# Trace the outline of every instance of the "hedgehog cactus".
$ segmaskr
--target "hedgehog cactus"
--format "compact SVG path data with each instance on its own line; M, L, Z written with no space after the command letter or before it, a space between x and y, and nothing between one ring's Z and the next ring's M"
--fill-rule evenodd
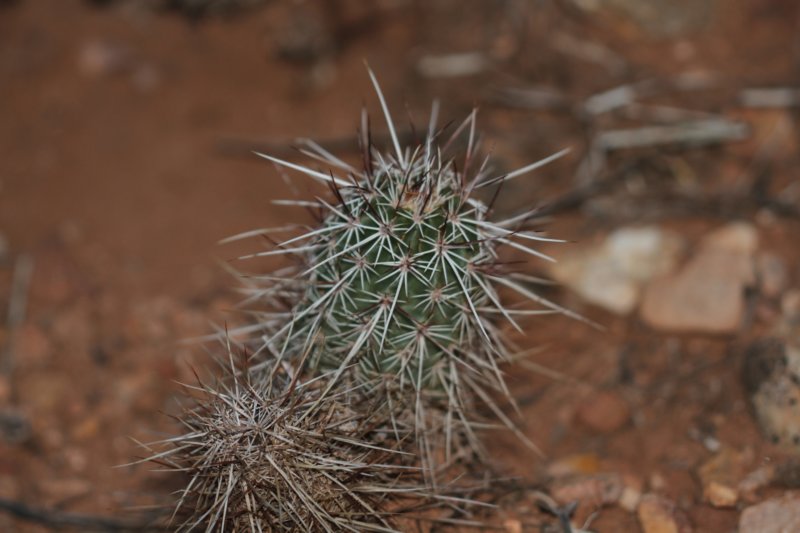
M300 354L308 354L307 367L322 372L333 371L332 385L346 373L358 376L355 380L384 394L386 402L407 401L398 391L412 391L417 441L426 472L432 474L443 451L446 464L460 452L484 453L473 429L486 426L475 415L476 400L483 404L533 448L493 400L492 389L510 399L499 364L512 359L502 320L521 331L517 321L522 316L555 312L573 314L537 295L528 285L536 279L508 268L498 253L503 245L539 259L551 260L533 247L540 242L559 242L531 229L537 209L494 221L492 205L502 184L528 173L564 155L566 150L504 175L493 175L488 158L477 159L476 111L447 137L435 127L438 109L435 103L424 141L403 149L376 79L370 72L389 129L393 150L383 154L372 146L366 113L362 114L361 136L362 166L357 169L312 141L305 141L301 152L327 167L322 170L258 154L278 165L308 176L330 188L330 198L279 202L317 210L319 224L282 241L268 250L242 257L285 256L294 259L293 265L255 279L252 296L270 307L248 331L261 330L264 343L257 351L296 361ZM503 305L500 288L537 304L534 309ZM232 239L285 231L287 227L247 232ZM464 136L467 140L463 158L451 154ZM492 201L485 203L475 193L485 189Z
M564 155L564 151L505 175L494 176L486 158L478 161L474 111L446 140L436 126L436 105L424 141L403 150L376 79L370 73L389 127L393 150L387 155L372 147L366 114L362 115L362 166L359 170L309 140L301 151L329 168L322 171L261 154L266 159L315 179L330 188L330 198L282 202L317 210L319 224L248 257L285 255L296 261L268 276L246 277L253 299L270 307L258 311L258 322L238 332L261 332L256 354L260 363L240 370L231 366L217 387L200 387L207 395L181 419L188 432L167 442L174 447L153 457L192 477L181 495L177 512L186 516L182 529L273 531L394 531L394 514L447 502L448 507L468 502L463 484L473 456L482 449L473 429L486 426L475 411L481 401L521 437L487 389L506 391L499 364L511 358L502 320L517 328L520 316L565 310L533 293L528 286L535 278L510 270L499 256L503 245L537 258L550 259L531 246L550 239L530 228L536 209L501 220L493 219L493 200L485 204L475 193L485 188L493 199L502 185ZM535 310L503 305L500 288L538 304ZM450 154L463 135L468 138L462 160ZM231 239L269 234L290 228L251 231Z
M323 369L341 369L355 363L366 380L378 375L394 377L416 388L450 390L462 374L475 374L499 385L501 381L497 363L507 355L496 318L503 317L518 329L514 316L561 309L527 289L525 275L505 272L497 254L503 244L536 257L550 259L526 243L553 240L523 228L536 214L536 209L498 222L489 221L491 207L478 200L473 193L488 186L498 187L563 155L564 151L505 175L492 178L487 160L475 161L475 112L439 147L440 132L435 131L436 105L425 142L403 151L378 84L370 72L388 123L395 153L382 154L371 147L366 118L362 120L363 169L356 169L308 140L304 153L338 170L340 175L301 166L263 154L258 155L327 184L332 192L333 200L299 201L297 205L318 207L322 213L320 225L254 256L294 255L302 265L283 276L272 277L265 293L285 295L291 288L295 303L289 314L268 335L268 344L273 351L300 354L312 350L311 365ZM544 306L539 312L505 309L496 288L504 286ZM461 133L467 130L469 139L462 163L445 155Z

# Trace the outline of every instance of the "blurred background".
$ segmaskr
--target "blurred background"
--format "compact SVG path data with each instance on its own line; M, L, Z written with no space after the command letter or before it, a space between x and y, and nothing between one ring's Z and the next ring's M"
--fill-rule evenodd
M790 489L800 488L800 388L800 204L798 122L800 99L800 5L791 0L208 0L0 0L0 510L0 531L44 531L77 519L78 530L111 529L139 519L141 509L169 502L178 480L151 473L152 464L113 468L147 454L139 445L176 430L168 414L179 411L180 383L194 381L191 365L207 365L202 349L177 342L247 318L233 312L236 282L222 266L241 251L216 241L245 230L311 220L305 211L270 204L275 199L323 192L298 179L291 188L272 165L252 155L252 149L295 160L294 141L307 136L346 159L358 162L357 129L362 106L370 110L376 142L386 143L386 130L364 63L376 72L402 137L424 128L433 98L441 100L441 122L460 121L477 106L483 148L499 174L570 147L570 155L504 188L495 207L503 214L538 206L551 218L547 232L571 243L547 248L559 264L530 263L532 273L560 282L542 294L604 325L601 332L563 316L532 319L519 349L532 352L511 378L524 431L546 454L536 457L508 434L491 435L499 468L548 493L558 505L579 501L573 520L597 531L757 531L800 530L800 501ZM488 520L508 531L561 531L553 514L542 510L533 491L520 488L505 492Z

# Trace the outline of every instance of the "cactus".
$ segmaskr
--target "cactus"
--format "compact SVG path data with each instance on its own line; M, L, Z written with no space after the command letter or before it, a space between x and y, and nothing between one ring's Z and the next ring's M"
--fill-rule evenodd
M538 258L550 259L529 244L544 241L558 242L528 228L537 210L494 221L492 207L476 197L477 190L495 187L523 175L563 155L564 151L505 175L493 176L488 159L477 158L475 111L445 141L436 126L436 104L423 142L403 150L375 76L369 71L389 127L393 152L385 155L372 147L366 113L361 116L362 169L357 169L309 140L302 152L337 171L323 171L260 154L276 164L305 174L329 187L331 198L285 202L317 210L319 224L249 257L287 256L296 262L267 276L244 277L253 299L268 306L257 311L258 321L238 333L262 333L255 345L258 364L237 370L231 364L225 380L213 387L200 387L208 396L182 417L187 433L167 441L173 448L153 456L192 477L180 497L176 513L185 517L181 529L272 531L394 531L394 514L447 502L448 507L470 504L463 482L482 448L474 428L487 426L476 405L481 402L525 440L494 401L490 389L507 393L499 364L512 358L501 319L522 331L516 320L527 315L567 311L527 288L533 278L507 269L498 252L503 245ZM540 305L536 310L505 306L499 291L502 287ZM463 161L449 154L462 135L468 136ZM284 230L251 231L228 240Z
M271 374L257 376L231 366L214 386L198 385L201 397L179 418L186 433L165 441L169 446L149 459L190 476L174 510L173 525L177 531L306 531L310 532L353 531L398 531L395 516L429 506L431 497L419 480L419 470L408 464L414 457L401 449L406 429L390 424L385 411L358 402L368 401L354 386L326 387L326 375L307 380L294 366L287 364L273 366Z
M536 278L512 270L500 258L500 247L507 247L537 259L552 260L533 247L539 242L562 242L545 236L529 227L537 217L537 208L496 221L492 216L494 200L503 184L524 175L566 154L565 150L506 174L494 175L487 156L479 160L475 110L448 137L436 127L438 106L435 102L424 142L403 149L375 75L369 72L387 122L393 151L384 154L372 146L367 113L362 113L360 140L362 155L360 170L306 139L301 152L329 168L320 170L262 154L258 155L280 166L303 174L329 187L330 198L277 202L316 210L318 225L276 243L270 235L287 227L246 232L228 240L263 235L275 244L267 249L241 258L288 256L295 262L267 276L249 278L252 298L268 308L257 311L260 322L245 329L260 332L263 343L256 350L281 359L296 360L299 354L308 354L307 368L332 373L331 384L349 376L383 397L390 413L411 405L416 447L427 480L434 488L438 477L461 459L488 458L475 430L488 427L487 409L536 453L539 449L522 434L496 401L498 395L513 404L499 365L512 359L512 348L505 338L503 321L522 332L518 319L531 315L559 312L584 320L579 316L537 295L529 286ZM500 289L537 305L533 308L504 305ZM463 159L452 154L461 137L467 138ZM484 203L477 194L485 189L492 201Z
M497 250L504 245L545 260L550 258L530 246L531 242L556 241L524 227L536 214L536 209L497 222L490 219L491 207L476 198L474 192L515 179L563 155L566 150L510 173L493 178L487 159L480 161L476 157L475 112L439 147L442 132L435 129L437 110L435 105L425 141L403 150L376 79L370 74L389 126L394 152L384 155L371 147L367 118L362 118L363 169L356 169L309 140L303 152L337 171L320 171L262 154L257 155L328 185L333 200L286 202L319 209L322 223L308 231L279 243L272 249L245 257L290 255L298 259L298 268L289 268L268 278L268 287L258 287L258 295L289 302L287 312L264 314L266 346L271 352L297 354L311 350L311 366L322 370L343 369L355 364L365 380L385 375L417 390L438 390L454 397L459 389L483 382L504 390L499 363L509 356L498 319L504 318L519 330L518 316L565 310L533 293L527 286L528 276L506 271ZM512 310L503 305L497 288L503 287L543 306L537 310ZM463 162L446 155L460 134L469 131Z

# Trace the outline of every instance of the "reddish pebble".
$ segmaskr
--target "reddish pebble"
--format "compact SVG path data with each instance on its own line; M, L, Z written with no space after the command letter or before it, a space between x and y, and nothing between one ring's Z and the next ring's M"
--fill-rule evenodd
M617 393L610 391L599 391L589 395L582 400L577 411L578 420L591 430L602 433L608 433L616 431L625 426L630 417L630 409L627 402Z

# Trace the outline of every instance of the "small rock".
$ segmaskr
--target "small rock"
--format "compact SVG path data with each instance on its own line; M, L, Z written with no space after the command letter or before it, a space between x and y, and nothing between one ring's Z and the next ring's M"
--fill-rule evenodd
M622 396L612 391L599 391L589 395L581 401L577 411L578 420L590 429L600 433L610 433L621 429L628 421L630 417L630 408Z
M676 263L683 247L681 239L675 235L655 227L621 228L611 233L601 244L577 250L560 257L558 262L552 266L552 274L559 281L573 289L589 302L619 314L626 314L632 311L638 303L642 286L653 278L670 272Z
M592 453L571 455L560 459L548 465L546 471L549 476L556 477L564 477L578 474L579 475L594 474L598 472L600 468L600 461L597 455Z
M74 440L81 441L89 440L97 436L100 428L100 422L98 416L92 416L87 418L73 428L71 433Z
M738 484L744 476L745 469L748 463L752 461L752 453L744 452L738 452L728 449L724 449L701 466L698 473L703 486L703 495L705 500L715 507L734 507L739 499Z
M752 285L755 280L754 263L752 255L758 240L750 226L739 224L733 224L713 233L704 240L696 254L677 274L656 280L647 287L644 293L641 311L643 320L654 328L673 331L692 331L714 333L732 333L740 326L744 314L745 302L745 288Z
M623 475L623 490L618 502L618 505L623 509L631 513L636 511L640 502L642 497L643 483L642 479L632 475Z
M771 484L775 476L775 468L771 466L762 466L747 474L738 485L738 491L742 500L751 503L757 501L757 494L759 490Z
M721 508L728 507L734 507L738 500L739 494L737 489L726 484L716 481L710 481L704 488L704 497L712 506Z
M773 254L767 253L762 253L757 256L756 267L757 271L758 285L761 293L768 298L776 298L780 296L787 287L789 279L788 269L785 262L779 257Z
M692 529L687 517L676 506L673 502L662 497L653 494L649 494L642 497L637 512L640 524L644 533L691 533Z
M746 391L751 402L758 422L767 438L773 443L800 449L800 353L792 349L780 338L771 337L757 340L748 347L745 354L742 377Z
M722 445L718 439L711 435L703 435L700 440L700 441L708 451L715 453L719 451Z
M663 475L657 472L651 474L649 479L648 484L651 490L656 491L662 491L666 490L667 486L667 482Z
M782 300L782 311L785 315L796 318L800 321L800 290L796 289L792 289L785 294Z
M640 282L646 282L653 278L670 272L675 265L684 243L681 238L675 234L653 226L638 228L622 228L615 231L608 236L606 246L611 256L618 265L620 270L634 280Z
M788 533L800 531L800 496L796 493L787 493L781 497L773 498L747 508L741 513L739 524L739 533Z
M551 494L554 499L563 504L578 501L581 505L595 508L616 503L621 496L624 488L622 477L615 473L609 473L586 476L575 476L555 481L551 490Z

